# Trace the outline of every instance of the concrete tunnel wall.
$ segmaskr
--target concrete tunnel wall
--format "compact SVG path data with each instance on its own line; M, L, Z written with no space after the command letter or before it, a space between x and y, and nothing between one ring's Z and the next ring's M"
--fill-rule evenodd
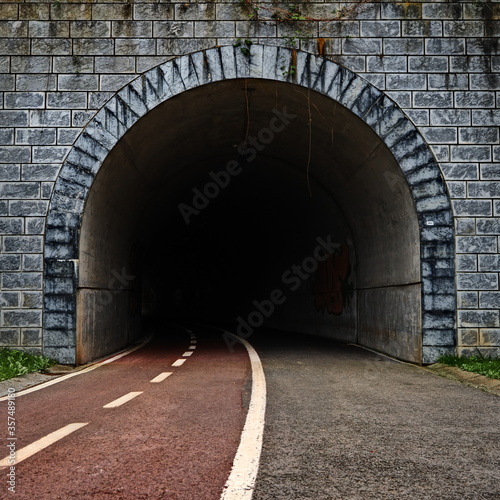
M422 268L432 262L436 236L451 218L444 188L435 161L408 120L389 99L360 78L333 63L298 53L298 72L293 78L254 63L265 61L264 50L273 58L297 57L285 49L254 47L253 64L230 46L163 65L128 86L97 115L71 153L58 182L60 195L73 181L85 188L71 209L75 216L62 218L56 188L50 230L60 232L65 225L70 245L56 250L49 240L47 284L49 289L65 271L78 287L76 308L76 360L81 363L123 346L139 334L139 299L141 288L154 289L157 302L169 312L168 302L179 289L197 309L177 313L195 313L211 319L233 320L255 309L252 300L265 301L273 289L280 288L287 299L268 320L270 326L355 341L410 361L421 362L426 331L453 327L453 318L432 305L432 280L428 279L422 291ZM311 255L319 238L330 236L349 252L349 262L341 280L322 279L321 273L337 273L338 252L294 292L286 289L282 273ZM233 160L242 168L206 208L183 219L179 205L192 205L194 187L203 190L212 179L209 173L222 171ZM249 137L256 137L283 110L295 116L254 156L240 145ZM65 259L50 258L63 251ZM49 304L56 294L45 293ZM450 250L440 258L452 259ZM424 227L427 220L435 227Z

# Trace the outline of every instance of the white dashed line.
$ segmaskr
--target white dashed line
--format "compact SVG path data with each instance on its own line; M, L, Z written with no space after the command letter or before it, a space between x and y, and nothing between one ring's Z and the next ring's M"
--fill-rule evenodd
M183 355L183 357L188 357L192 355L193 353L193 351L186 351Z
M120 406L131 400L141 394L142 394L143 390L139 392L131 392L107 404L102 407L105 408L115 408Z
M182 365L187 360L185 359L179 359L175 361L171 366L176 367L178 367Z
M163 381L173 373L171 372L163 372L151 380L149 381L152 383L158 383Z
M69 374L61 376L53 380L23 390L16 393L16 398L39 390L71 378L94 370L105 364L110 363L131 353L139 349L145 345L151 340L152 336L150 336L140 344L111 357L91 365L91 366ZM8 396L0 397L0 401L8 400Z
M233 334L229 334L242 343L248 351L252 369L252 389L249 407L239 446L234 460L232 469L221 496L221 500L251 500L258 470L261 451L264 427L266 400L266 383L263 368L258 354L248 342Z
M188 349L192 350L196 349L196 345L191 345L193 346L189 346Z
M15 464L17 464L54 443L88 424L89 423L73 423L66 426L45 436L21 449L16 451L15 458ZM10 456L0 461L0 467L6 467L12 465Z

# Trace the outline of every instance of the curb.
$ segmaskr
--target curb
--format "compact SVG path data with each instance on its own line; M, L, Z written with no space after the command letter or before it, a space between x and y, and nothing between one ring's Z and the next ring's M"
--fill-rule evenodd
M496 379L492 379L482 375L462 370L459 368L450 366L443 364L437 363L423 368L427 371L437 375L448 379L457 381L468 386L476 388L500 397L500 380Z

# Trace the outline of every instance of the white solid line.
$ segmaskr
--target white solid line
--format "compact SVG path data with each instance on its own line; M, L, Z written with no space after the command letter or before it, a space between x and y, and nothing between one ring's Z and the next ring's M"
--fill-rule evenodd
M179 359L175 361L171 366L176 367L178 367L182 365L186 360L187 359Z
M131 392L107 404L102 407L104 408L115 408L124 404L134 398L143 393L143 391L139 391L141 392Z
M251 500L257 475L262 447L266 402L266 381L261 361L257 353L247 341L233 334L226 332L242 343L248 351L252 370L252 389L250 403L239 446L234 460L232 469L221 496L221 500Z
M151 380L149 381L152 383L157 383L161 382L171 375L173 373L171 372L163 372Z
M193 353L193 351L186 351L183 355L183 357L188 357L192 355Z
M79 371L58 377L54 379L26 389L16 393L16 398L39 390L71 378L92 371L101 366L110 363L135 351L141 348L151 340L152 336L150 336L140 344L124 351L116 355L94 364ZM0 398L0 401L8 400L8 395Z
M88 424L88 423L73 423L66 426L43 437L19 450L16 451L15 464L17 464L54 443ZM0 461L0 467L6 467L12 465L10 457L7 457Z

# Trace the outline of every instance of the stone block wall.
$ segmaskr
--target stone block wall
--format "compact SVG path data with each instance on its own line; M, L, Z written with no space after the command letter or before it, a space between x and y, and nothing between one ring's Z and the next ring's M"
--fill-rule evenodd
M43 246L47 208L59 170L73 143L91 118L117 90L147 70L177 56L222 45L234 45L240 39L268 45L292 46L335 60L365 78L397 102L431 146L446 181L455 217L456 243L456 276L447 269L435 269L446 283L452 282L457 292L457 344L459 352L500 354L500 162L500 1L378 1L357 5L334 2L295 2L298 18L309 17L315 21L250 20L252 9L242 1L183 2L63 0L43 1L16 0L0 2L0 346L13 346L36 351L41 349L43 314ZM344 20L335 20L339 7L354 7ZM257 5L290 9L289 2ZM260 9L262 17L271 17L272 10Z

